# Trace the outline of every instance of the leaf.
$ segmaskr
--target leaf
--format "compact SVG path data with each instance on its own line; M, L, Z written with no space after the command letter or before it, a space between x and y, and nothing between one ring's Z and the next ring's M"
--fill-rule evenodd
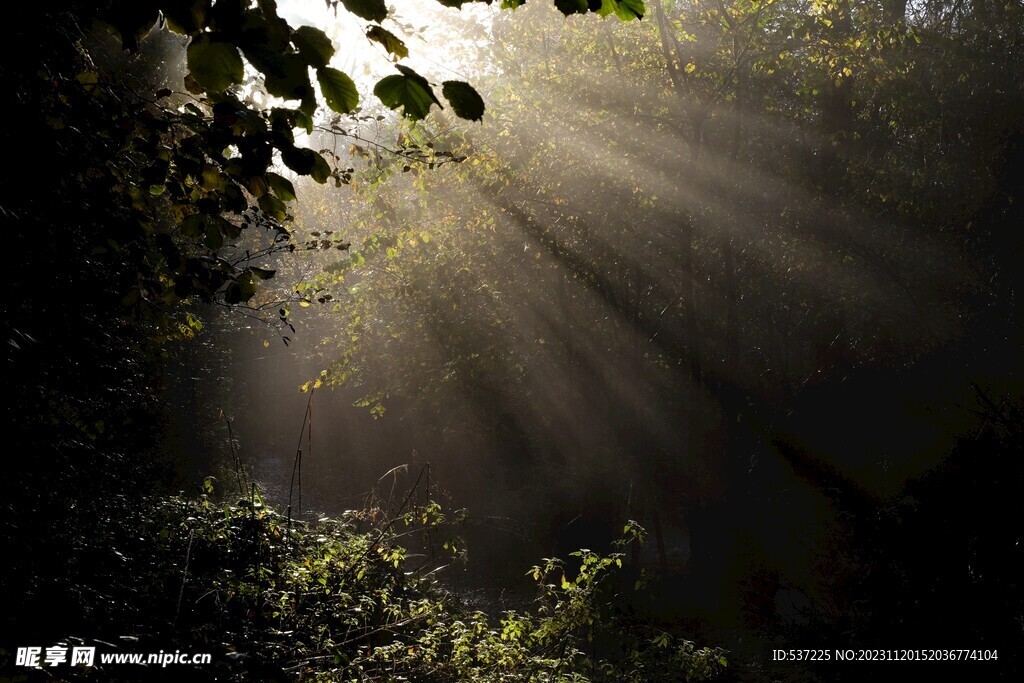
M260 209L265 213L280 222L286 220L287 216L287 211L284 202L272 195L267 194L260 197L257 202Z
M443 96L447 99L456 115L463 119L481 121L485 110L484 101L474 88L468 84L460 81L444 81L442 89Z
M201 187L206 190L218 190L222 188L224 183L220 173L217 167L211 164L205 164L201 172Z
M266 194L269 187L268 178L264 175L252 176L246 180L246 186L252 196L258 199Z
M243 62L237 48L231 43L214 38L210 35L204 34L193 40L187 49L187 63L190 74L195 81L209 92L220 92L234 84L241 83L244 76Z
M357 107L359 100L358 91L355 84L349 76L343 72L330 67L321 67L317 72L318 81L325 99L329 107L337 113L346 114L351 112Z
M210 221L207 225L207 232L203 243L212 251L217 251L223 246L224 242L223 237L216 224Z
M313 151L313 167L310 173L311 177L317 182L323 185L331 175L331 169L325 159L319 154Z
M405 116L417 120L422 119L428 114L431 104L436 104L441 107L428 82L414 71L399 64L398 68L403 74L388 76L379 81L374 88L374 94L387 106L392 109L403 107Z
M207 215L198 213L186 217L179 225L178 230L184 237L193 239L205 234L207 227Z
M245 271L235 281L239 288L239 294L241 298L241 301L247 301L252 298L256 292L256 284L251 272Z
M310 84L307 63L298 55L287 55L282 58L278 71L264 72L264 82L267 93L288 100L303 100L312 94L312 88Z
M313 67L322 67L327 65L335 52L333 44L329 37L322 30L309 26L302 26L295 31L292 36L292 41L298 49L301 57L306 64Z
M559 11L560 11L566 16L579 13L580 14L588 13L589 9L587 0L554 0L554 4Z
M99 83L99 74L94 71L84 71L76 76L76 80L83 88L86 92L90 92Z
M211 0L174 0L162 3L160 7L166 21L167 26L171 31L182 34L189 35L199 32L206 25L209 12L212 4Z
M138 49L140 41L147 35L158 18L157 8L148 3L140 3L129 0L122 0L113 5L109 11L103 14L104 20L112 26L120 35L122 42L122 48L134 51Z
M388 16L388 11L384 0L342 0L343 4L348 11L363 19L379 22L384 20Z
M408 49L403 41L389 31L379 26L373 25L367 31L366 36L371 39L383 45L387 52L400 59L409 57L409 53Z
M212 220L214 220L220 232L227 237L231 239L237 239L240 235L242 230L241 226L231 222L223 217L218 217Z
M600 16L605 17L614 13L621 21L630 21L634 19L642 19L647 11L643 0L600 0L601 6L596 11Z
M287 167L299 175L310 175L313 179L322 184L330 177L331 173L330 167L320 154L308 149L287 146L281 149L282 159Z
M270 187L277 197L286 202L295 200L296 196L293 184L287 179L275 173L268 172L266 175Z

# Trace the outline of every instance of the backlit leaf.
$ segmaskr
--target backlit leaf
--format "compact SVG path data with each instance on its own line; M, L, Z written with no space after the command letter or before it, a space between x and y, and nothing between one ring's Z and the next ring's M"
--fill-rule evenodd
M463 119L481 121L485 110L485 105L483 100L474 88L465 82L455 81L447 81L443 83L442 92L450 104L456 115Z
M644 17L646 10L643 0L600 0L601 4L597 12L602 17L614 14L621 20L626 21L630 21L634 19L641 19Z
M578 13L581 14L589 12L589 8L587 0L554 0L554 4L558 10L567 16Z
M266 72L264 81L267 92L272 95L288 100L304 100L312 95L312 88L310 83L307 64L300 55L286 55L281 60L278 70Z
M387 76L379 81L374 88L374 94L387 106L392 109L403 107L405 116L414 119L423 119L427 114L432 104L441 106L426 79L406 67L398 66L403 75Z
M310 173L311 177L320 184L324 184L331 175L331 168L323 157L319 154L314 152L313 167Z
M161 3L161 9L168 28L175 32L188 35L198 32L205 26L211 6L211 0L176 0L168 2Z
M279 222L284 221L287 217L287 213L285 205L282 201L273 195L267 194L260 197L257 202L259 207L263 212L272 217Z
M299 175L309 175L322 185L332 173L330 167L320 154L309 149L294 147L286 147L281 150L282 159L287 167Z
M331 40L322 30L308 26L302 26L293 33L292 40L299 50L300 55L305 63L314 67L326 66L334 54L335 50Z
M350 12L361 18L371 21L379 22L385 19L388 13L386 5L384 0L342 0L344 7Z
M381 44L391 54L398 58L405 58L409 56L409 52L404 42L392 33L381 27L376 25L370 27L366 32L367 37Z
M329 107L336 112L346 114L355 109L359 100L358 91L355 84L349 76L343 72L330 67L324 67L317 70L318 81L325 99Z
M293 184L287 179L275 173L267 173L266 176L270 187L273 191L275 195L283 201L294 201L296 196Z
M196 82L210 92L220 92L235 84L242 82L244 74L242 58L235 46L228 42L219 40L204 34L192 41L187 50L187 61L190 74Z

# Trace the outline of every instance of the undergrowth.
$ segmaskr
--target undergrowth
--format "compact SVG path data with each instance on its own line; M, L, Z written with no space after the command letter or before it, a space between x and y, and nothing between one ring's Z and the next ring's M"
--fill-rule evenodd
M537 582L538 598L529 608L495 615L467 609L437 581L439 562L424 562L405 549L408 541L445 545L438 552L458 552L459 544L449 536L455 524L435 502L412 503L411 496L394 516L374 508L310 522L292 520L287 513L263 503L254 487L248 496L233 502L218 499L209 480L200 497L162 497L145 513L140 530L149 541L132 563L135 624L121 624L124 635L97 648L141 652L181 650L214 654L211 666L186 666L189 679L284 681L671 681L712 679L726 670L725 651L702 647L639 620L628 608L634 585L624 586L621 555L578 551L569 563L550 557L527 572ZM107 667L54 668L60 677L106 680L180 679L184 667ZM65 644L94 644L85 639L69 638Z

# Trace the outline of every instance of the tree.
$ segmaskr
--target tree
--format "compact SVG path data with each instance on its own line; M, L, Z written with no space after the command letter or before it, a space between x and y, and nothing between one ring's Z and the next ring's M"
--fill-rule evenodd
M468 160L428 175L399 160L381 163L352 150L374 204L334 210L327 223L354 225L353 253L326 259L307 292L329 293L344 325L325 348L325 373L310 382L339 384L379 414L391 404L452 435L448 453L467 443L504 456L505 470L542 472L514 502L523 515L525 495L541 519L545 499L565 499L564 482L573 481L573 498L595 507L617 498L620 515L633 477L666 521L666 537L688 527L692 572L716 579L738 613L747 610L735 585L798 583L824 613L841 614L853 598L852 580L840 590L794 560L797 551L755 520L782 518L822 565L833 567L839 550L823 547L819 538L870 507L862 491L881 496L944 457L906 436L894 447L848 425L897 424L901 396L910 405L951 401L920 374L993 342L954 321L1006 315L1015 299L1005 290L984 316L973 306L983 271L1012 279L1012 270L991 260L1019 251L979 246L990 237L1013 244L1014 194L1004 172L1015 163L1019 88L999 81L986 64L1012 65L1021 56L1001 54L962 17L951 39L948 25L877 2L827 3L778 2L661 2L651 7L656 21L630 27L629 37L604 25L572 23L554 28L540 6L501 17L488 51L492 68L477 81L494 111L493 128L453 131L442 118L405 135ZM772 601L750 601L751 622L766 619ZM954 189L971 186L980 177L987 190L964 201ZM982 369L958 364L955 383ZM300 220L316 231L321 220L312 210ZM586 466L599 461L606 475L601 483ZM827 435L843 427L845 444L835 444ZM938 65L940 53L964 55ZM484 417L465 419L467 404Z
M5 535L19 550L18 581L30 583L41 576L70 587L50 570L70 547L98 560L80 566L103 566L114 547L99 539L113 515L109 502L127 490L138 494L167 479L167 471L144 470L159 449L161 365L177 342L193 337L202 325L187 304L207 302L249 313L260 284L274 275L270 257L293 246L287 222L297 176L346 184L346 170L332 167L323 153L302 146L301 135L358 116L360 96L350 77L329 64L335 48L322 31L308 26L292 27L280 18L274 1L72 1L29 5L1 48L0 85L11 96L7 113L14 124L0 128L6 150L26 150L3 166L0 205L10 243L17 253L7 264L10 287L2 305L9 399L20 408L4 415L12 451L25 453L11 472L23 485L7 502ZM442 102L459 117L481 119L484 102L467 83L447 81L437 90L421 76L400 63L395 74L378 81L374 93L386 105L415 120ZM381 23L388 15L383 1L328 2L367 21L367 37L400 58L408 48ZM20 583L9 591L27 601L61 599ZM262 90L266 107L250 95ZM40 538L37 529L62 530ZM39 615L57 609L48 602Z

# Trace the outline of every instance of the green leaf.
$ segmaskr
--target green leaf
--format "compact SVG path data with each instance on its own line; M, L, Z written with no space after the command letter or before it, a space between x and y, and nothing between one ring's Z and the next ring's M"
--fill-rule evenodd
M215 251L219 250L223 246L224 242L223 237L217 225L211 221L212 222L208 222L204 243L210 250Z
M394 75L383 78L375 86L374 93L385 105L392 109L403 107L405 116L416 120L423 119L427 114L432 104L441 106L428 82L421 76L409 68L400 65L397 67L403 75Z
M243 62L237 48L231 43L214 38L210 35L204 34L193 40L187 49L187 61L189 72L193 79L209 92L220 92L234 84L241 83L244 76Z
M264 82L267 92L274 96L289 100L303 100L311 94L312 90L309 78L308 67L300 55L287 55L282 58L279 70L265 72Z
M643 0L618 0L616 14L622 21L630 21L633 19L642 19L646 13L646 7Z
M250 271L245 271L235 281L239 288L239 293L241 301L247 301L255 295L256 291L256 284L252 274Z
M311 150L292 146L286 146L281 148L282 159L287 167L299 175L310 175L315 165L315 161L314 157L318 155Z
M242 227L222 217L218 217L214 219L219 230L222 234L231 239L237 239L240 235L242 231Z
M298 49L303 61L311 67L321 67L327 65L335 52L333 44L329 37L322 30L309 26L302 26L293 33L292 40Z
M323 157L319 154L313 151L313 167L310 173L311 177L317 182L323 185L331 175L331 168Z
M208 218L205 214L197 213L186 217L180 224L178 230L185 238L196 238L205 234L207 229Z
M346 114L354 110L358 104L359 98L358 91L355 84L350 77L343 72L330 67L321 67L317 72L318 81L325 99L329 107L336 112Z
M282 159L287 167L299 175L310 175L313 179L322 184L331 176L331 168L321 155L309 149L285 146L281 149Z
M269 194L265 194L259 198L257 202L259 207L263 212L272 217L279 222L286 220L287 216L287 211L284 203L281 199Z
M247 178L245 182L247 188L254 198L259 198L266 194L269 187L269 183L268 179L264 174Z
M295 120L296 126L305 129L307 133L311 134L313 132L314 122L312 116L302 111L297 111Z
M408 49L402 40L389 31L377 25L370 27L366 32L367 37L381 44L391 54L400 59L409 57L409 53Z
M206 25L212 2L208 0L172 0L161 4L161 10L166 21L167 26L171 31L182 34L189 35L196 33L203 29Z
M579 13L580 14L588 13L589 9L587 0L554 0L554 4L559 11L560 11L566 16Z
M262 73L274 75L280 77L284 75L286 68L283 55L279 52L268 47L262 42L255 44L244 42L241 47L246 58L254 67Z
M443 96L447 99L456 115L463 119L481 121L485 110L484 101L474 88L465 82L457 81L444 81L442 89Z
M384 20L388 16L388 11L384 0L342 0L343 4L348 11L363 19L379 22Z
M646 10L643 0L601 0L601 5L597 12L600 16L605 17L611 14L615 14L621 21L630 21L634 19L642 19L645 14Z
M278 198L286 202L295 200L296 196L293 184L287 179L275 173L269 172L266 175L270 187Z
M525 4L525 0L502 0L501 9L506 10L514 10Z

